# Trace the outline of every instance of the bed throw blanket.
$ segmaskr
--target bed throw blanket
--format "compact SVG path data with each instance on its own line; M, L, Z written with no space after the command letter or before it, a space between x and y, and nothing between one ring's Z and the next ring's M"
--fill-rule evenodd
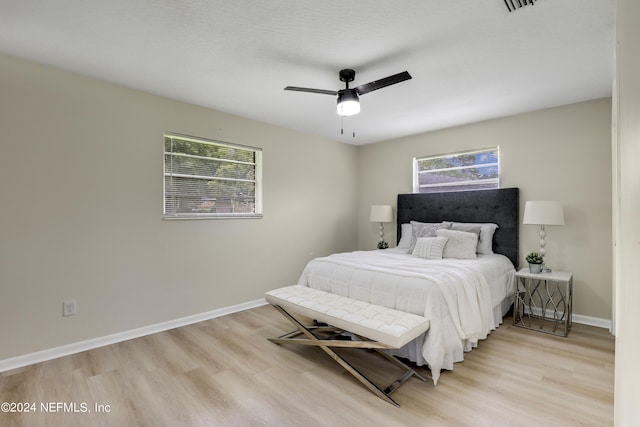
M420 315L429 319L431 326L423 338L422 355L432 372L433 381L436 385L442 369L453 369L453 362L462 360L464 351L468 351L497 327L492 310L491 296L486 280L474 265L475 260L428 260L390 251L356 251L358 252L341 253L314 259L307 264L299 280L298 284L383 306ZM421 360L413 360L420 364Z

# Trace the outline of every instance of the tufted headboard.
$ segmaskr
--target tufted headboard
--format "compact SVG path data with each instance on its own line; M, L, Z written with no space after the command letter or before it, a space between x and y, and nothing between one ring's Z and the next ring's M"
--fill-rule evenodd
M519 256L519 188L514 188L439 193L411 194L399 194L397 204L397 235L399 240L401 236L401 224L412 221L427 222L437 222L446 221L496 223L499 227L494 234L493 251L507 256L517 269Z

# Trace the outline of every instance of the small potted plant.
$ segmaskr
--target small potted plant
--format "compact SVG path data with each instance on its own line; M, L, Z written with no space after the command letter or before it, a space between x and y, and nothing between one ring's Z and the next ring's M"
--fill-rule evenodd
M529 264L529 269L531 273L541 273L542 269L543 260L543 256L537 252L532 252L526 256L526 260Z

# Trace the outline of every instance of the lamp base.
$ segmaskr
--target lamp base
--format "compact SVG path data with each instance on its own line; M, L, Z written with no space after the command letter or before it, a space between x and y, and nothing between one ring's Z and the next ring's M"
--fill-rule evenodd
M546 242L546 232L545 227L544 225L540 225L540 229L539 233L540 239L539 243L540 245L540 254L544 257L546 254L546 248L545 250Z
M389 244L386 241L382 240L378 242L377 247L379 249L385 249L389 248Z

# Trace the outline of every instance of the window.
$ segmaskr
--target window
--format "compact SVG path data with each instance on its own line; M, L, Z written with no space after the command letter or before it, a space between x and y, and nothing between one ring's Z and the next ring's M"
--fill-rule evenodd
M164 134L164 215L165 219L178 218L262 217L261 187L262 163L262 149L174 134Z
M457 191L491 189L499 188L499 147L486 149L419 158L414 158L413 176L414 180L413 193L450 192Z

